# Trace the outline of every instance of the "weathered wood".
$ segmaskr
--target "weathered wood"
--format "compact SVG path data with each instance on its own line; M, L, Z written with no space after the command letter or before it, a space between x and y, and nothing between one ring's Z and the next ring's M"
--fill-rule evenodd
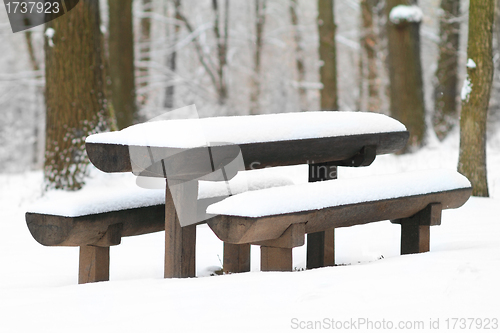
M191 186L197 186L197 182L187 182L176 185L176 191L172 192L168 186L166 186L165 213L165 254L164 277L169 278L195 277L196 273L195 257L196 247L196 225L190 225L185 227L181 227L178 215L190 210L196 216L197 212L196 205L191 202L189 197L182 202L183 193L192 192ZM186 191L181 191L184 184ZM174 199L173 195L180 196Z
M331 207L317 210L254 218L247 217L219 215L208 220L208 224L218 237L222 240L237 244L246 243L251 243L278 238L292 223L306 223L306 233L312 233L332 228L345 227L385 220L396 220L410 217L423 210L431 203L441 203L442 209L457 208L463 205L471 195L472 188L464 188L455 190L398 198Z
M442 205L439 203L432 203L414 215L407 218L392 220L393 223L401 224L401 254L409 254L427 252L430 250L430 226L441 224Z
M324 231L324 252L323 265L324 267L333 266L335 265L335 228L331 228Z
M254 245L258 245L270 247L288 248L292 248L304 245L305 241L305 223L298 223L296 224L291 224L284 232L279 238L265 241L257 242L253 243Z
M231 273L235 273L250 272L250 244L233 244L224 242L223 253L223 272L226 274Z
M84 246L80 246L79 263L79 270L78 283L83 284L92 282L109 281L109 261L110 247Z
M25 217L28 228L36 241L45 246L78 246L89 245L110 246L119 244L121 237L140 235L164 230L165 210L165 204L152 206L136 208L97 214L93 214L75 217L68 217L53 215L33 213L26 213Z
M359 155L364 146L377 146L376 151L378 155L397 152L405 147L409 134L406 130L401 132L379 133L347 136L268 142L242 144L238 145L242 153L246 169L257 169L266 167L305 164L314 164L335 161L342 161L350 159L354 156ZM87 153L92 163L99 169L105 172L129 172L133 171L130 160L129 147L131 151L144 149L144 147L138 147L112 144L92 143L86 143ZM150 147L158 155L170 156L173 148ZM234 149L233 148L221 148L221 154L225 156L224 149ZM144 159L149 160L149 155L144 154ZM163 175L163 171L159 169L157 173Z
M372 162L376 154L376 150L373 145L366 149L366 155L365 152L365 147L363 147L359 154L354 156L350 162L345 160L338 163L309 164L309 172L308 181L313 182L337 179L337 170L338 172L337 164L362 164L365 159L364 156L367 156L369 164ZM325 230L314 233L307 234L307 236L306 268L309 269L317 268L325 266L325 257L330 258L334 256L334 250L332 246L326 247L325 238ZM371 155L373 155L373 159L371 159Z
M292 248L279 248L275 247L261 246L261 271L292 271L293 266L292 257Z

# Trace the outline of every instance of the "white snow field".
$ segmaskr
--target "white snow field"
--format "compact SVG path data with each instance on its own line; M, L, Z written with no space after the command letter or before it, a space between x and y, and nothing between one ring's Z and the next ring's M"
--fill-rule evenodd
M124 238L122 244L111 249L110 282L77 285L78 249L40 246L30 235L23 214L41 194L42 173L0 174L0 332L291 332L307 330L332 331L379 331L436 331L454 327L457 332L499 331L500 306L500 136L491 139L488 151L488 173L491 198L472 198L460 209L443 211L442 226L431 227L431 251L423 254L399 256L399 226L386 221L336 230L336 261L340 266L305 271L305 246L294 249L294 272L259 272L259 248L252 247L252 272L221 276L209 276L221 266L222 244L206 225L198 226L197 263L197 278L181 279L163 279L164 233ZM417 153L400 156L379 156L370 167L338 170L340 179L415 170L442 168L456 170L458 155L458 133L456 132L443 143L432 143ZM132 175L112 175L93 170L87 188L136 182ZM255 173L278 173L293 179L295 183L306 182L307 166L299 166L255 171Z

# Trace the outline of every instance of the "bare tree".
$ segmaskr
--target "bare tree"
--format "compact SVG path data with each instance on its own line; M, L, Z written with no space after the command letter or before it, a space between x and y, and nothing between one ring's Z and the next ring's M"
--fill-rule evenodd
M473 195L485 197L489 196L487 180L486 155L486 128L488 107L493 75L492 44L492 37L494 17L494 1L471 1L469 8L469 22L467 54L468 58L467 67L467 76L462 89L462 108L460 120L460 151L458 167L458 171L468 178L471 182L473 187Z
M219 105L224 105L228 98L228 89L226 77L227 65L227 58L229 34L229 0L212 0L212 10L214 15L213 28L214 37L216 41L216 61L212 59L209 53L205 52L198 36L194 39L193 43L199 60L209 77L216 90ZM191 34L195 34L195 28L182 10L181 5L181 0L174 0L174 2L177 14L177 18L183 22L186 28ZM224 8L221 8L219 2L224 2Z
M391 115L403 123L411 133L407 147L409 150L420 147L423 143L426 129L425 120L425 110L422 71L420 52L420 39L419 28L422 17L422 13L413 0L387 0L386 9L388 18L387 23L389 54L390 100Z
M47 24L45 47L46 105L47 116L46 121L46 142L44 170L44 177L47 188L56 188L70 190L78 190L83 184L89 162L85 152L85 138L90 134L107 128L106 111L106 103L103 80L102 38L100 28L99 2L92 0L82 0L75 8L68 13Z
M261 81L261 66L263 46L263 35L266 18L266 8L267 0L254 0L255 16L255 46L253 56L253 74L251 78L250 95L250 111L249 113L253 115L261 113L260 109Z
M457 122L457 104L458 64L458 56L460 23L458 19L460 12L460 1L452 0L441 0L439 56L438 65L436 72L436 85L434 89L434 105L433 124L435 133L440 140L443 140Z
M299 96L300 110L304 111L308 110L308 106L307 91L303 85L305 81L306 76L306 72L304 54L304 50L302 44L302 36L299 28L298 7L298 0L290 0L290 7L289 7L292 26L293 26L293 30L295 45L295 52L297 73L298 79L297 78Z
M323 86L321 93L321 110L338 110L337 74L336 61L336 49L335 38L336 28L334 14L334 0L318 0L318 19L317 21L319 33L319 54L322 65L320 71L320 79Z
M366 109L372 111L380 111L381 107L381 101L379 93L380 89L380 80L378 72L377 59L377 47L379 43L374 21L374 9L378 3L378 0L361 0L360 6L362 23L360 45L361 43L360 68L360 100L366 99ZM367 95L365 92L365 81L367 88Z
M140 64L138 71L139 89L141 89L141 93L138 99L141 105L146 105L148 98L147 88L148 84L148 78L149 72L147 63L150 61L151 43L151 15L153 11L153 5L152 0L142 0L142 6L143 16L140 21L139 50L139 60Z
M135 84L134 47L132 9L132 0L108 0L109 8L109 67L112 84L111 89L112 94L111 99L117 122L118 128L122 129L131 125L137 120L137 114Z

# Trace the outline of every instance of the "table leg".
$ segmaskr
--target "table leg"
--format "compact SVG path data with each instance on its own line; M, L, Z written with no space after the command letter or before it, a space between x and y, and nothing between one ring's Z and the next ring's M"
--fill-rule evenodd
M334 228L324 231L307 234L307 257L306 268L310 269L334 265ZM326 180L337 179L337 166L330 163L320 163L316 164L309 164L309 174L308 178L309 182L323 181Z
M175 191L171 191L168 185L166 186L165 209L165 255L164 278L174 278L195 277L196 273L195 257L196 247L196 225L190 225L185 227L181 227L178 214L182 214L182 210L192 210L196 215L196 197L194 201L189 197L184 198L183 195L187 193L197 193L197 181L193 181L175 185ZM177 205L174 205L174 201L173 194L183 199L181 200L175 200Z

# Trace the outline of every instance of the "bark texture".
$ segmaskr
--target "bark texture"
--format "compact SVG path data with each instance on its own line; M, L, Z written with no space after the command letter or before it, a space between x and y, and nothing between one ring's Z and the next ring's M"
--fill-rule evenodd
M390 105L391 115L405 125L410 133L407 150L412 150L420 147L423 143L426 129L425 120L425 110L422 71L420 53L420 37L419 32L420 22L410 22L406 20L401 20L397 23L390 21L389 16L392 9L398 5L414 5L415 1L397 0L387 0L387 26L389 53L390 100Z
M111 88L112 94L111 99L117 122L118 128L121 129L132 125L137 118L136 111L134 52L133 24L132 15L132 0L108 0L109 10L109 67L112 84Z
M297 75L297 81L299 97L300 109L302 111L308 110L308 104L307 91L303 85L305 81L306 75L306 70L304 60L304 49L302 43L302 35L299 27L298 6L298 0L290 0L290 12L291 22L294 29L293 34L294 34L295 50L296 61Z
M100 27L99 2L91 0L82 0L73 10L57 19L48 23L47 28L54 29L52 38L46 37L45 47L46 103L47 110L46 125L46 149L44 167L44 177L46 188L54 188L70 190L78 190L83 184L89 162L85 150L85 138L90 134L107 128L106 113L106 100L104 94L103 74L102 41Z
M335 39L336 27L334 17L334 0L318 0L318 18L317 22L319 34L319 54L322 65L320 69L320 78L322 85L320 103L322 110L338 110L337 72L336 63L336 46Z
M474 196L489 197L488 193L486 161L486 130L488 106L493 76L492 41L494 14L494 1L487 1L471 0L469 10L469 34L467 51L468 59L473 60L476 66L467 66L467 77L464 86L470 86L471 90L469 94L462 94L462 108L460 122L460 150L458 171L469 179L472 183Z
M460 1L452 0L441 0L441 6L442 14L440 18L440 32L439 55L438 65L436 73L436 84L434 92L434 103L433 125L435 133L440 140L443 140L457 122L457 109L458 105L457 100L458 68L458 54L459 42L460 22L456 19L460 14Z
M265 13L266 9L267 0L254 0L255 16L255 45L253 57L254 69L251 81L250 104L250 114L255 115L261 113L260 107L261 83L261 67L263 47L263 36L266 17Z
M370 111L380 111L381 107L381 101L379 93L380 89L380 81L377 64L377 46L379 43L374 21L374 9L379 0L361 0L360 7L361 7L362 23L361 38L360 42L361 46L360 67L360 100L366 100L366 103L359 103L362 105L366 105L366 109ZM365 86L367 86L367 93L365 93Z

